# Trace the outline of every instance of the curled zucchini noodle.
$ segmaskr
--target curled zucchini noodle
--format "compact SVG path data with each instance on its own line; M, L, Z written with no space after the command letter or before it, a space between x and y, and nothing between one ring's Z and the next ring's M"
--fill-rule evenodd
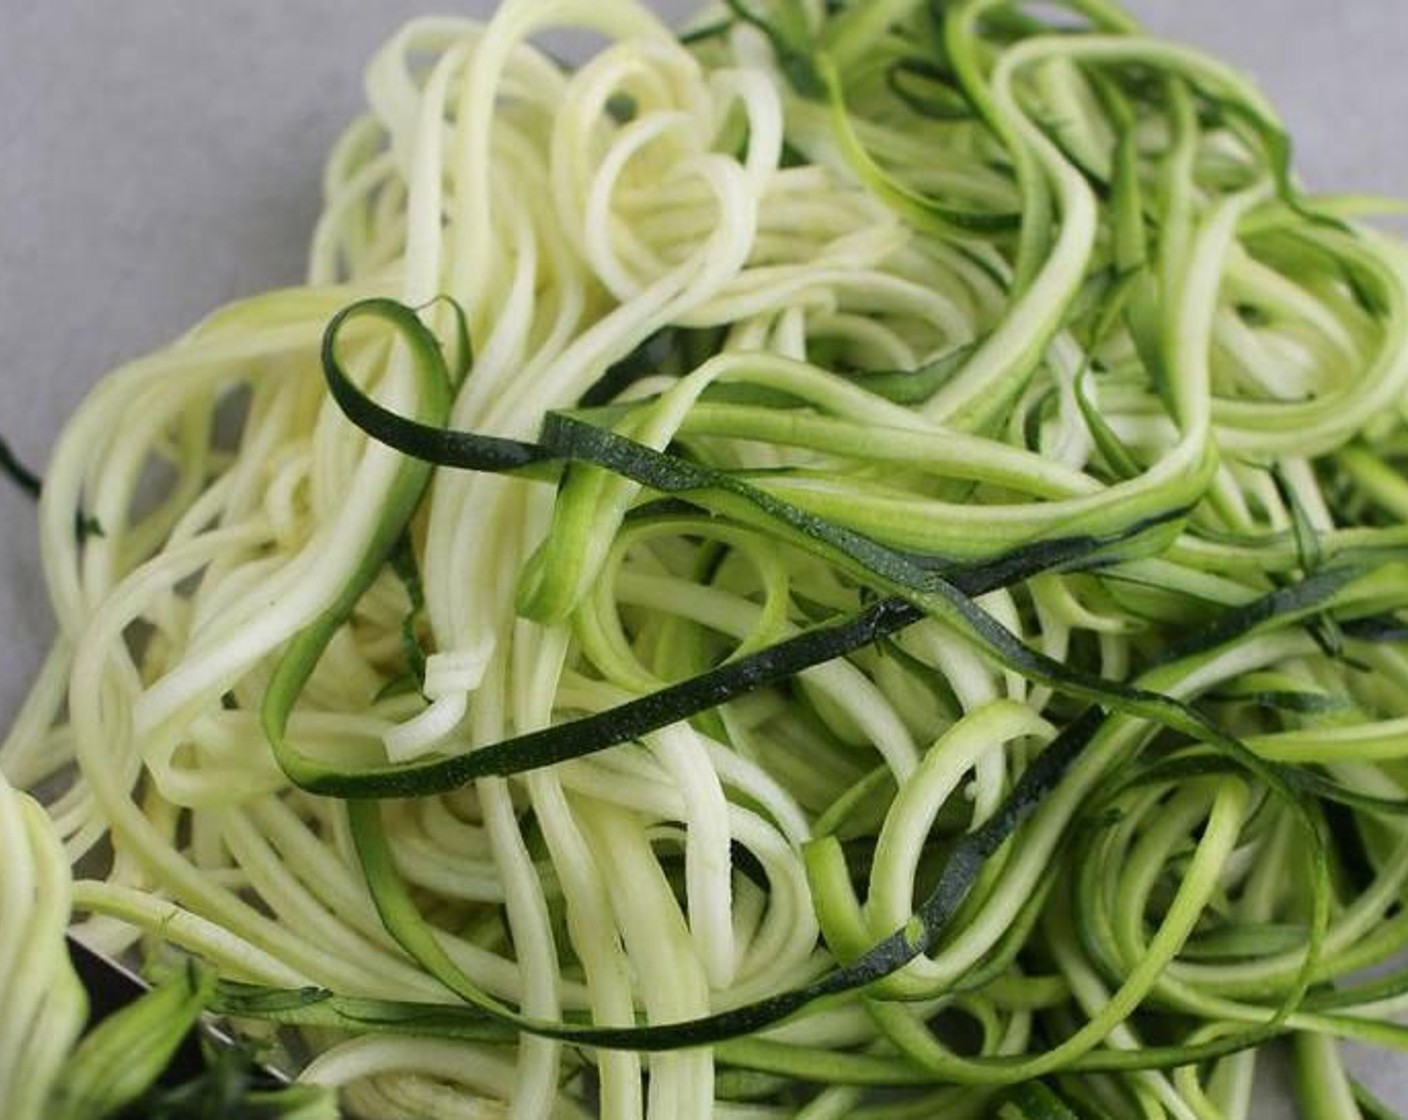
M1060 27L1003 2L735 3L707 14L683 40L629 0L506 0L491 21L418 19L384 45L366 72L370 107L332 151L304 286L244 299L100 382L65 430L43 483L42 546L60 638L0 755L13 787L42 792L46 811L1 785L0 1085L20 1066L52 1075L82 1000L61 960L71 862L77 934L110 954L177 945L220 970L225 1011L285 1024L308 1079L342 1087L349 1114L370 1117L984 1117L1006 1106L1030 1116L1247 1117L1260 1043L1289 1034L1308 1114L1358 1116L1338 1039L1407 1046L1408 976L1348 980L1408 947L1408 701L1405 266L1399 245L1355 221L1363 200L1303 198L1290 176L1275 114L1240 75L1194 51L1147 37L1106 0L1075 1ZM381 415L497 440L508 466L454 470L449 438L408 456ZM564 25L597 32L608 44L569 70L529 40ZM610 728L621 710L708 674L673 715ZM38 1115L43 1077L11 1091L7 1115Z
M63 934L70 917L71 874L60 838L42 807L26 794L16 791L0 774L0 850L6 854L0 880L0 993L4 994L5 1013L0 1018L0 1102L5 1116L17 1120L43 1120L47 1097L62 1074L69 1051L83 1025L88 1005L85 993L69 962Z

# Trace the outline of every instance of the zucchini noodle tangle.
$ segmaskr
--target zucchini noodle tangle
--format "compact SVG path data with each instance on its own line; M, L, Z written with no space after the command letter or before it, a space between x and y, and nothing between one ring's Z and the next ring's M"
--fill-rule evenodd
M1358 220L1363 202L1302 194L1273 108L1234 70L1144 33L1107 0L1071 0L1060 17L1004 2L730 0L679 37L633 0L505 0L490 22L422 18L401 29L369 63L368 109L331 152L304 285L240 301L101 381L66 428L42 484L41 541L60 638L0 752L0 977L5 1115L36 1116L83 1003L61 956L64 925L100 950L158 961L174 946L220 974L215 1009L260 1037L279 1034L306 1081L340 1087L348 1116L697 1118L1248 1117L1263 1043L1289 1037L1306 1115L1372 1115L1338 1042L1408 1048L1406 971L1408 884L1408 273L1402 246ZM595 32L606 45L569 69L532 41L564 26ZM39 1079L7 1088L20 1062Z

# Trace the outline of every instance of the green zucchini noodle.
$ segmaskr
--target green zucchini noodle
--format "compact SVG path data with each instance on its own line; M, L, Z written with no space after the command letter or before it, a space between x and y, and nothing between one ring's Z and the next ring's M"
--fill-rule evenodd
M1274 111L1243 76L1196 51L1147 36L1110 3L730 1L679 37L633 0L504 0L491 20L420 19L397 32L367 67L368 109L331 152L304 285L239 301L100 382L65 429L42 483L40 540L60 637L1 748L0 1086L20 1062L43 1074L6 1098L7 1116L41 1116L43 1092L77 1031L83 999L62 958L62 931L158 968L180 949L219 974L213 1008L261 1039L277 1029L306 1081L338 1087L348 1116L697 1118L1248 1117L1264 1045L1287 1038L1305 1115L1359 1117L1341 1040L1408 1048L1408 913L1408 265L1401 245L1358 220L1364 201L1304 195ZM592 31L605 45L568 68L533 40L562 27Z
M61 840L41 806L25 794L18 792L0 775L0 842L6 855L6 872L0 886L0 989L5 995L5 1014L0 1019L0 1085L5 1085L6 1116L19 1120L40 1120L45 1114L46 1099L62 1074L69 1050L85 1022L87 999L67 957L63 932L69 922L72 880Z

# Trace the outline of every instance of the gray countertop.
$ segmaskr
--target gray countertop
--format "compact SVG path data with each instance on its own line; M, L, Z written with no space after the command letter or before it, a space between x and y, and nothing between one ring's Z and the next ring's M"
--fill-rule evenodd
M361 70L372 49L405 18L429 10L424 0L347 4L345 0L47 1L0 0L0 427L22 458L42 467L62 421L94 381L116 362L159 346L225 300L300 279L308 237L319 206L319 178L325 153L338 130L361 106ZM1401 0L1131 0L1130 6L1155 30L1205 46L1253 73L1280 109L1295 139L1297 168L1311 187L1408 195L1408 5ZM30 506L12 487L0 487L0 729L11 719L50 633ZM1372 1058L1371 1078L1385 1097L1408 1109L1408 1060ZM1279 1091L1265 1096L1266 1117L1290 1114ZM694 4L657 0L661 11L680 16ZM473 14L492 6L482 0L466 0L456 10Z

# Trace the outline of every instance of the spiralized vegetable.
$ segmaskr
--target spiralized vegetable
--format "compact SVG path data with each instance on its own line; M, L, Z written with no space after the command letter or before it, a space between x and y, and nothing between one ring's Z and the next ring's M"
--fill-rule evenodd
M46 1115L45 1105L86 1016L87 998L68 960L63 933L70 918L70 870L59 839L43 809L33 799L14 790L0 774L0 850L6 854L0 880L0 992L4 993L5 1014L0 1019L0 1099L12 1120L39 1120Z
M100 383L67 427L43 481L41 543L61 637L0 757L13 785L39 791L73 866L78 935L111 954L178 946L221 972L221 1011L288 1027L307 1080L340 1086L353 1116L684 1117L1247 1117L1262 1044L1290 1037L1306 1115L1375 1115L1339 1057L1342 1038L1404 1048L1405 972L1356 979L1408 946L1408 701L1405 266L1401 246L1357 221L1363 199L1306 199L1295 189L1275 113L1241 76L1193 50L1147 37L1104 0L1073 0L1059 25L994 0L736 3L706 15L683 41L631 0L506 0L492 20L419 19L387 42L368 68L369 109L332 152L305 286L238 302ZM0 923L0 981L21 944L57 956L62 875L49 868L40 935L10 924L10 879ZM610 45L567 70L529 40L564 24L604 34ZM19 989L72 1032L72 992L48 993L34 971ZM26 801L4 792L0 825L42 839Z

